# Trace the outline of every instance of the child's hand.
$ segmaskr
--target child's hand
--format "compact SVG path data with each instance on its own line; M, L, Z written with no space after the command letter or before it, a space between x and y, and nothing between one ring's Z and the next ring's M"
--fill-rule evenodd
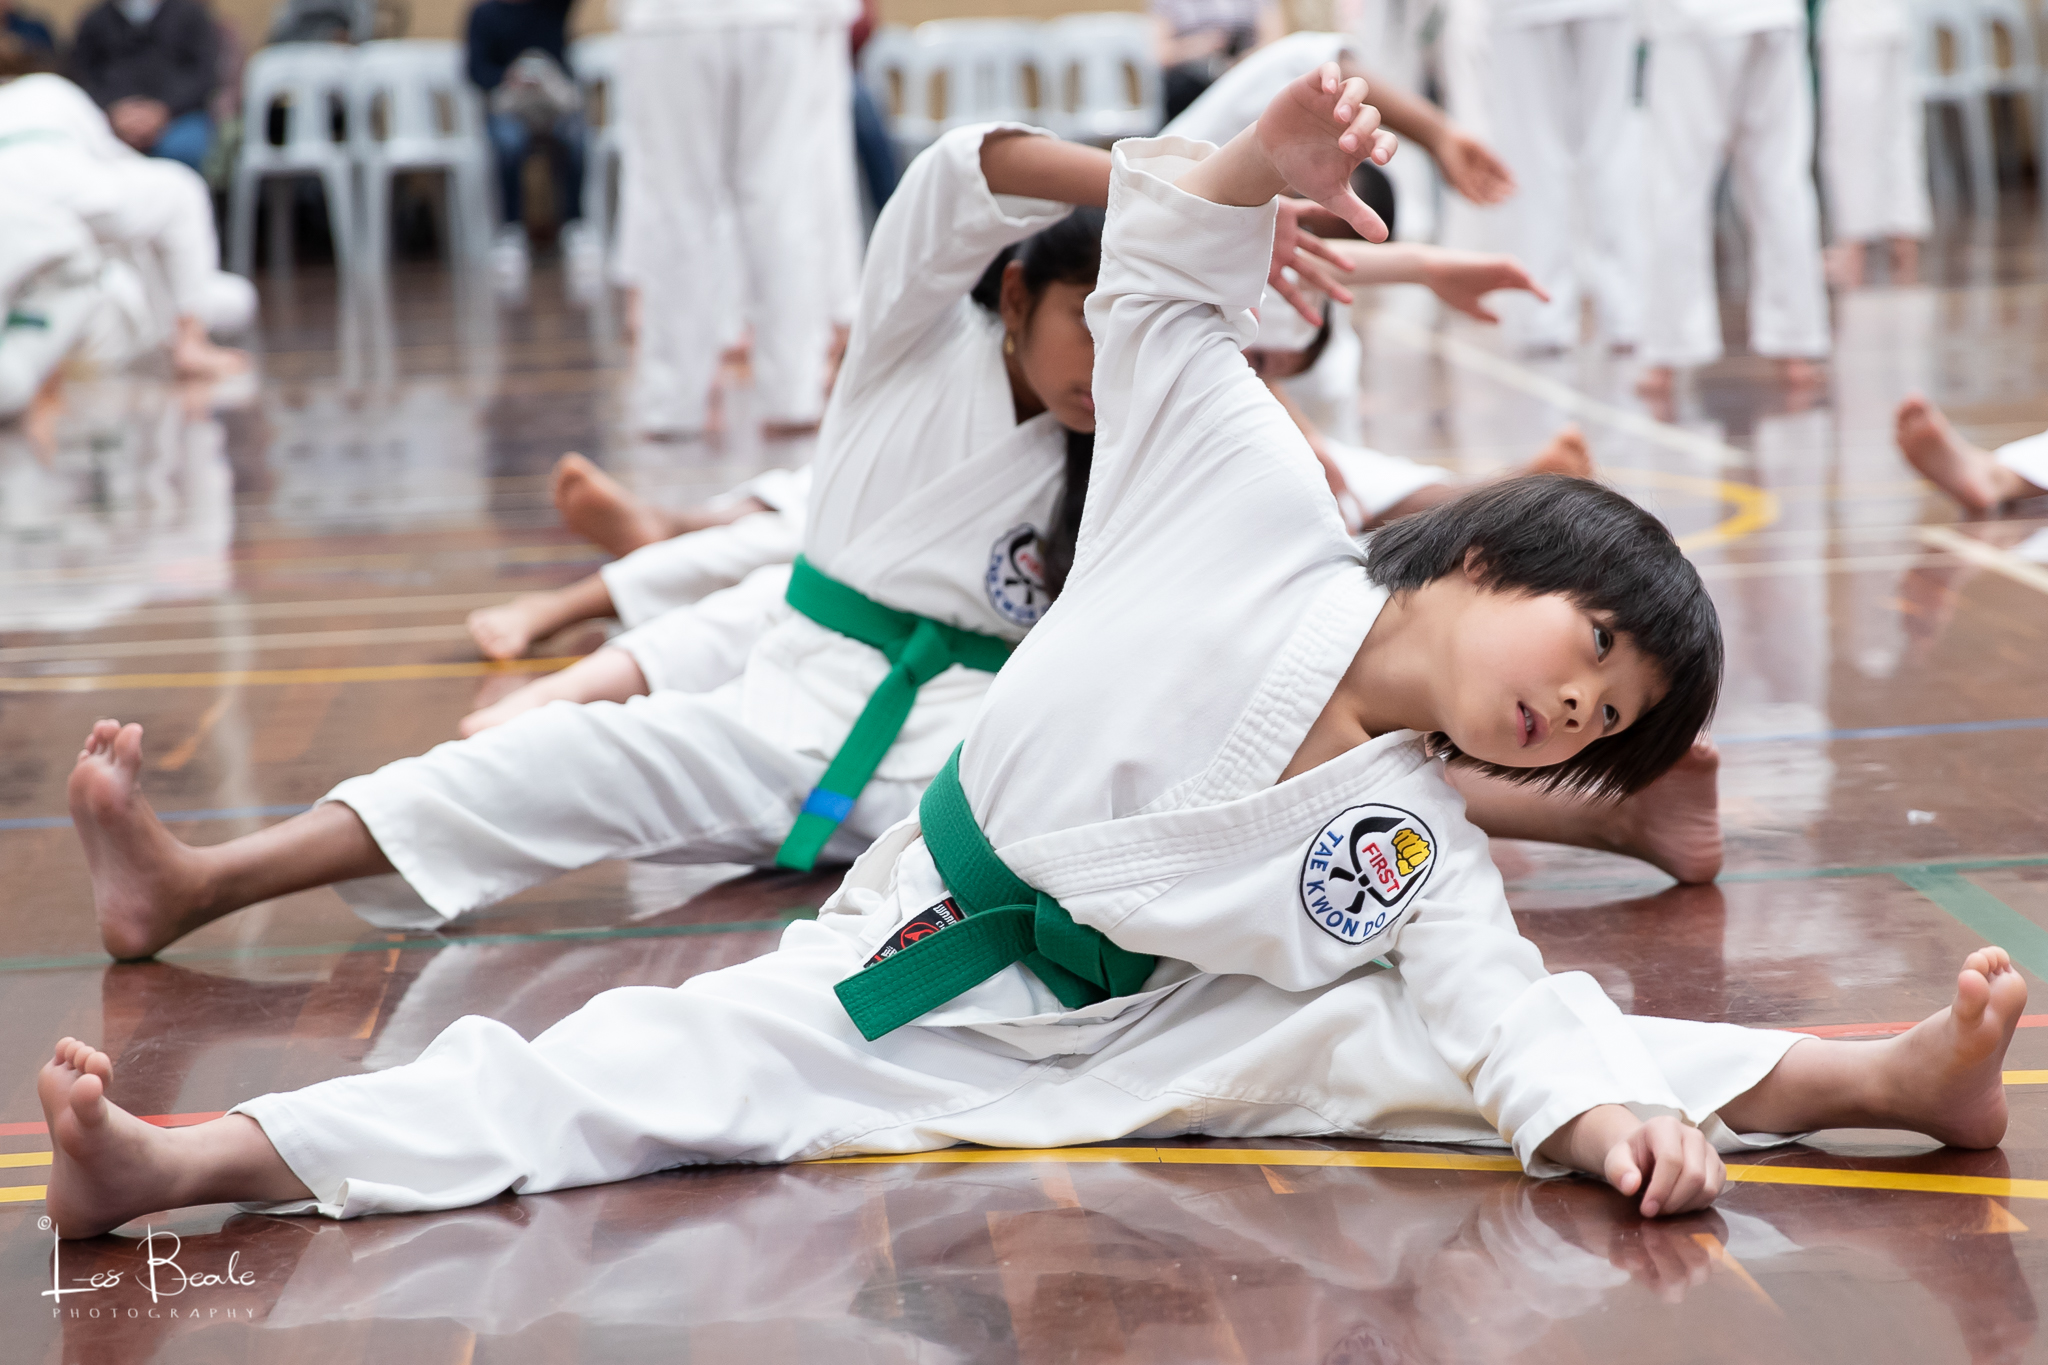
M1715 1200L1725 1180L1725 1167L1717 1151L1699 1130L1670 1117L1658 1117L1642 1123L1613 1143L1605 1155L1601 1173L1610 1185L1626 1196L1644 1191L1639 1210L1646 1217L1683 1213L1708 1206Z
M1366 82L1360 78L1344 79L1333 61L1289 84L1269 105L1256 124L1257 144L1271 166L1297 193L1313 200L1353 225L1367 241L1382 242L1389 236L1384 222L1355 195L1349 179L1356 166L1367 160L1383 165L1395 152L1395 138L1380 127L1379 111L1365 102Z
M1445 179L1454 191L1473 203L1484 206L1497 204L1512 196L1517 187L1511 171L1487 146L1461 129L1453 129L1432 150Z
M1432 248L1423 266L1423 282L1448 305L1480 321L1496 324L1500 319L1480 302L1484 295L1495 290L1510 289L1526 291L1547 303L1549 296L1528 274L1523 266L1511 257Z
M1283 197L1279 200L1272 259L1267 283L1307 321L1320 328L1324 320L1321 309L1312 304L1300 286L1303 282L1345 305L1353 303L1354 295L1319 262L1329 262L1341 270L1349 268L1348 258L1300 226L1301 214L1315 207L1306 201ZM1284 271L1290 267L1298 278L1289 278Z

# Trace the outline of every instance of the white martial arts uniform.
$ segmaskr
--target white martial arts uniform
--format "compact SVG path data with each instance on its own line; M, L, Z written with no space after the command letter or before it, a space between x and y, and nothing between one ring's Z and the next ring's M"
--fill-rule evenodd
M1511 250L1550 295L1548 304L1520 292L1503 301L1503 320L1512 341L1525 347L1564 348L1579 343L1582 298L1592 297L1602 338L1615 345L1634 345L1641 323L1637 258L1641 234L1641 131L1633 108L1638 30L1631 0L1492 0L1490 121L1498 150L1516 177L1517 193L1497 210L1502 249Z
M2003 445L1994 452L1995 458L2000 465L2014 472L2038 489L2048 491L2048 431Z
M727 524L655 542L606 565L599 571L619 620L629 628L641 626L672 609L693 604L719 590L733 586L761 567L790 563L801 550L811 475L807 467L795 470L773 469L713 499L712 507L752 498L767 505L768 511L749 514Z
M1818 23L1821 73L1821 165L1831 235L1840 242L1861 242L1884 238L1924 238L1933 231L1926 159L1924 109L1913 72L1910 45L1911 10L1906 0L1825 0Z
M314 1198L284 1207L339 1215L463 1206L501 1194L611 1181L677 1165L929 1149L961 1141L1031 1148L1139 1136L1349 1135L1509 1145L1532 1173L1560 1173L1536 1151L1564 1122L1604 1102L1686 1116L1725 1144L1743 1144L1713 1114L1769 1073L1798 1035L1622 1015L1587 974L1547 975L1535 947L1518 934L1485 843L1417 733L1388 733L1287 781L1276 781L1340 681L1382 605L1301 436L1241 358L1267 266L1275 211L1198 201L1169 183L1212 147L1163 138L1118 144L1099 282L1087 308L1097 347L1098 442L1078 558L1063 600L1000 672L965 741L959 783L994 851L1014 873L1123 948L1160 957L1141 991L1070 1011L1019 964L873 1042L864 1041L832 990L949 893L911 817L865 853L816 921L792 924L775 953L668 988L613 989L527 1043L507 1025L474 1015L452 1025L413 1064L243 1104ZM1387 893L1371 910L1361 876ZM1360 904L1343 905L1337 870Z
M432 926L574 868L612 857L678 862L770 862L812 788L891 665L879 651L818 625L778 600L770 568L678 615L673 611L643 629L672 643L667 653L630 633L616 641L670 688L625 703L550 704L504 725L342 783L327 795L360 815L399 874L344 883L337 889L368 919L385 925ZM1001 351L1001 323L966 296L999 249L1065 217L1066 205L992 197L980 173L981 126L951 132L913 164L878 223L863 276L860 314L819 439L803 552L820 571L887 605L973 631L1018 641L1047 605L1034 550L1064 487L1065 435L1047 413L1019 425ZM924 685L901 733L827 851L850 858L904 815L959 740L989 686L989 674L954 666ZM721 659L739 671L719 677Z
M24 412L48 378L85 338L96 314L108 303L101 285L103 257L89 229L76 215L25 196L0 205L0 423Z
M1304 31L1289 34L1255 50L1224 73L1163 130L1162 134L1222 145L1258 119L1272 99L1292 81L1328 62L1358 56L1359 42L1354 36L1336 32ZM1338 442L1357 447L1361 442L1360 401L1361 344L1349 310L1338 305L1331 310L1331 335L1313 367L1281 382L1288 394L1321 431ZM1261 315L1270 317L1276 309L1262 304ZM1306 345L1279 346L1275 349L1304 349Z
M1723 163L1732 167L1735 197L1749 234L1750 349L1770 357L1822 357L1830 351L1829 318L1820 251L1818 204L1812 175L1813 103L1804 5L1798 0L1649 0L1650 62L1647 76L1650 131L1647 165L1649 236L1644 293L1644 358L1653 365L1678 367L1710 363L1723 353L1713 251L1714 195Z
M641 291L641 325L634 383L635 420L647 431L686 432L701 430L721 348L730 338L735 280L753 336L752 361L763 421L813 423L822 410L831 321L845 287L852 144L847 31L856 9L845 0L622 0L620 86L632 185L626 209L632 272ZM847 160L843 187L828 157ZM719 230L722 214L736 223L730 239Z
M37 74L0 84L0 182L11 196L51 203L83 218L105 250L122 256L141 277L140 292L109 284L116 297L130 292L140 313L132 320L138 348L169 341L177 316L195 316L209 332L230 333L249 326L255 311L255 293L248 281L222 271L211 199L203 178L181 163L142 155L118 141L104 114L78 86L56 75Z

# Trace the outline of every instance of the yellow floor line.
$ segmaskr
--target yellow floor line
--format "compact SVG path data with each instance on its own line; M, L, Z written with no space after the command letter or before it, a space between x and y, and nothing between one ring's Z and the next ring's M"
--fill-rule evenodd
M1735 513L1712 527L1677 538L1680 549L1688 552L1730 544L1774 524L1782 514L1779 501L1773 493L1751 485L1665 472L1614 467L1600 469L1601 478L1617 484L1647 485L1696 495L1712 500L1734 505Z
M39 1152L0 1153L0 1168L39 1166L51 1164L52 1154L49 1150Z
M0 1203L43 1201L46 1196L46 1186L0 1187Z
M2048 566L2037 564L1947 526L1920 526L1915 533L1923 543L1952 553L1963 559L2041 592L2048 592Z
M40 662L155 657L226 652L232 650L260 651L348 646L465 642L471 637L461 622L427 625L395 626L307 632L241 633L194 637L53 644L0 648L0 665Z
M114 623L124 627L262 620L326 616L349 617L467 611L504 603L521 594L511 589L501 589L487 592L320 599L295 599L270 602L223 601L203 606L144 606L116 618Z
M1019 1150L944 1150L931 1152L838 1158L808 1164L991 1164L1051 1162L1150 1164L1306 1166L1514 1173L1520 1169L1514 1157L1431 1153L1132 1147ZM1784 1165L1730 1164L1727 1168L1729 1180L1754 1183L1968 1194L2011 1198L2048 1199L2048 1180L1955 1176L1926 1173L1834 1169Z
M406 681L484 676L499 673L532 674L556 671L576 661L575 657L550 657L502 661L476 661L453 663L179 673L76 675L0 679L0 693L85 692L387 681Z
M2002 1073L2004 1085L2021 1085L2048 1084L2048 1070L2007 1070Z

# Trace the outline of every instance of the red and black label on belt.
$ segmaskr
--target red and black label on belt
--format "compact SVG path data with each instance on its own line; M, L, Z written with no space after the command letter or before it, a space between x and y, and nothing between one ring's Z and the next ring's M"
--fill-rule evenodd
M965 916L952 898L949 897L913 916L897 931L865 965L872 966L889 958L923 939L963 921Z

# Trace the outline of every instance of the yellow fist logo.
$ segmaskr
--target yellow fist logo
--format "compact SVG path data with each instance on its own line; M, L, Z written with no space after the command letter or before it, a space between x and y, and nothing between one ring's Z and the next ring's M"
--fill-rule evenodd
M1405 827L1396 833L1392 842L1397 858L1397 869L1402 877L1406 878L1427 861L1431 853L1430 844L1412 829Z

